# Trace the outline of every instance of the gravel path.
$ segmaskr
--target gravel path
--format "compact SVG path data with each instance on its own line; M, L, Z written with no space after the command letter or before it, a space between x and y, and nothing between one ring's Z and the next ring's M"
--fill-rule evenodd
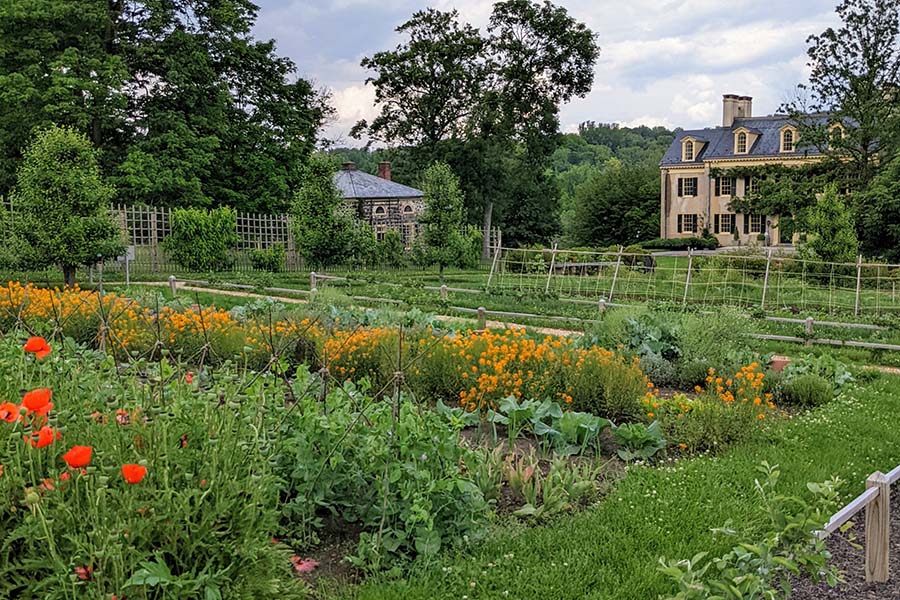
M884 584L870 584L865 582L865 510L858 514L854 521L853 527L845 533L834 533L827 539L826 544L832 555L832 564L842 571L846 582L833 589L824 584L814 584L806 579L793 582L795 591L790 600L877 600L900 599L900 492L891 493L891 530L892 534L890 550L890 579ZM857 549L854 545L862 547Z

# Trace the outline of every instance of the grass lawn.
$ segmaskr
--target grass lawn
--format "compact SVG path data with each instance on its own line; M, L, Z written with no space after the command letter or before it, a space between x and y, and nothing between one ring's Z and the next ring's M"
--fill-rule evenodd
M439 562L417 565L407 579L400 581L371 580L359 586L324 593L327 598L366 600L406 600L519 598L649 600L672 590L656 569L659 557L688 558L700 551L723 552L736 540L716 538L709 530L730 521L751 538L760 526L760 510L753 489L756 465L765 460L782 468L782 493L803 494L807 482L838 476L848 483L842 489L847 500L863 490L866 477L874 470L887 471L900 463L900 428L896 427L896 416L900 410L899 378L885 377L867 386L854 389L825 407L789 421L774 424L766 436L716 457L704 457L682 461L663 468L634 468L605 501L582 513L538 528L498 528L488 541L477 543L469 554L443 557Z

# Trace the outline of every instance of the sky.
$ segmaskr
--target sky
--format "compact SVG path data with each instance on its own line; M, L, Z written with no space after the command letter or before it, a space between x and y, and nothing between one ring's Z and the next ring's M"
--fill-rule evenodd
M575 99L561 108L561 129L575 132L579 123L588 120L632 126L640 125L697 128L721 124L721 95L728 93L753 96L753 115L771 114L796 93L796 85L807 80L806 37L838 23L834 13L835 0L555 0L596 33L601 52L595 67L594 87L587 97ZM370 119L378 114L372 86L364 83L371 74L359 65L362 57L393 48L404 40L394 29L418 10L431 6L443 10L458 9L461 19L485 30L493 3L483 0L256 0L260 9L254 33L259 39L276 39L279 54L290 57L297 65L299 74L330 92L337 115L323 135L339 145L357 146L364 143L349 137L349 130L358 119Z

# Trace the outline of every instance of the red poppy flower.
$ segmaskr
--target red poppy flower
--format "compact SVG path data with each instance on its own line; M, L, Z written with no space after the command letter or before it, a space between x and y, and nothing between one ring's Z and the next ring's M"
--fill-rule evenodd
M61 438L61 433L48 426L43 426L40 430L25 437L25 441L35 448L43 448L50 445Z
M65 471L66 472L61 473L59 477L60 482L61 481L67 481L69 480L71 476L69 472Z
M76 574L80 580L85 581L91 580L93 568L91 565L86 567L75 567L74 570Z
M77 445L72 447L69 451L65 453L62 457L69 467L73 469L79 469L85 467L90 463L92 455L92 446L81 446Z
M54 407L50 401L52 397L52 391L48 388L39 388L26 393L23 397L23 405L29 413L27 414L35 413L39 415L45 415Z
M188 384L192 384L194 375L193 372L188 372L186 373L185 378L185 382Z
M8 422L14 422L20 417L19 412L20 408L18 405L8 402L0 404L0 420Z
M40 337L30 337L24 346L24 351L26 352L35 354L36 358L42 359L51 353L51 348L44 338Z
M147 472L147 468L137 464L126 464L121 467L122 474L127 483L132 484L138 484L143 480Z

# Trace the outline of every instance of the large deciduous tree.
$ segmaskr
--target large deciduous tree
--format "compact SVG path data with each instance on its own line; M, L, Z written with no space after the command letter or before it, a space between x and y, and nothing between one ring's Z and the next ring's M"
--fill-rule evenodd
M231 206L248 211L283 211L299 183L299 173L314 145L317 132L329 112L321 96L308 81L297 78L293 62L277 55L272 42L255 40L250 32L259 8L248 0L84 0L8 0L0 5L0 196L8 192L14 168L33 130L54 123L68 124L85 133L99 149L102 169L116 185L120 201L169 205Z
M548 161L558 143L558 117L560 104L587 93L593 80L593 66L599 51L592 32L550 1L508 0L494 4L487 35L459 21L457 12L421 11L397 30L410 38L392 51L381 52L361 62L377 74L369 80L383 109L372 123L360 122L353 132L397 146L408 146L415 163L422 166L437 160L449 163L463 179L470 221L479 216L486 233L493 224L499 224L513 243L545 240L558 230L559 193L547 174Z
M831 158L848 185L856 189L864 189L877 172L879 162L883 164L896 153L900 121L900 0L842 0L836 9L841 25L808 37L808 64L811 70L809 83L801 85L797 99L782 107L800 127L800 144L814 148Z
M604 168L598 171L589 179L575 189L574 212L572 235L577 245L592 246L607 246L615 244L632 244L651 238L658 229L660 184L658 168L648 165L625 165L613 158Z
M108 204L114 190L102 180L95 151L87 137L70 128L53 127L39 133L27 149L19 170L17 182L10 199L12 232L20 266L27 268L44 268L56 264L62 269L67 286L74 286L77 267L96 263L99 259L118 256L124 249L121 230L111 218Z

